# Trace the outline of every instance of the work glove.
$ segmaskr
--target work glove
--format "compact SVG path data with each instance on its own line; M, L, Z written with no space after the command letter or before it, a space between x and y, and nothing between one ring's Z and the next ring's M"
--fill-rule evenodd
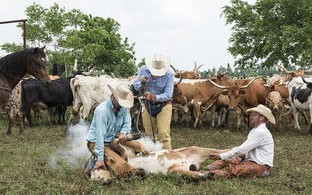
M150 92L146 92L144 95L145 99L153 103L157 102L156 101L156 95L151 94Z

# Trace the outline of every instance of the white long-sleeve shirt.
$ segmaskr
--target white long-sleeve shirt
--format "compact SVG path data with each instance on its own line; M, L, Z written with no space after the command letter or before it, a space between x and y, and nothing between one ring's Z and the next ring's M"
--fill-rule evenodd
M220 154L221 159L224 160L232 157L238 155L246 155L246 158L257 163L261 165L267 165L271 167L273 167L274 150L274 142L272 136L270 132L267 128L265 122L257 127L252 129L249 133L247 139L244 143L239 146L234 148L227 152Z

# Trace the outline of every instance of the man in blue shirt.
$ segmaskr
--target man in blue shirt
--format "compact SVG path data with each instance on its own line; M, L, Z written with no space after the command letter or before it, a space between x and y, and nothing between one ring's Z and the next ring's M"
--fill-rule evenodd
M172 112L172 106L171 102L173 93L174 83L174 71L170 67L170 62L169 58L163 55L159 54L155 54L152 58L145 59L146 65L142 66L139 71L137 76L134 82L134 89L138 91L144 90L145 92L144 96L146 100L144 106L142 110L142 115L143 125L146 133L153 136L153 138L159 140L163 145L163 149L171 149L170 127Z
M86 138L88 147L91 153L97 157L93 170L95 170L105 166L104 161L105 153L104 146L110 146L110 144L117 135L120 142L127 140L125 135L131 133L131 118L129 110L133 105L134 98L132 93L126 86L122 85L115 87L108 85L112 93L109 99L103 102L98 106L96 107L91 125ZM89 176L91 170L85 170L84 175Z

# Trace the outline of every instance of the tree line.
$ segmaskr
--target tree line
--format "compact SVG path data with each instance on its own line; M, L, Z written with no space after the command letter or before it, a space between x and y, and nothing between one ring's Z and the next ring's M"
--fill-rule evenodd
M311 67L312 61L312 0L257 0L255 3L251 4L243 0L231 0L229 4L222 8L222 15L226 20L226 25L230 25L232 32L229 41L228 51L234 56L235 60L231 74L234 76L240 76L258 74L271 74L274 70L274 65L281 64L290 69L294 69L295 66L305 69ZM96 65L98 70L105 74L112 74L119 77L125 77L134 75L138 67L145 63L143 59L136 65L135 50L135 43L130 43L128 37L123 38L119 32L120 24L112 18L104 18L83 13L77 9L67 10L55 3L47 9L38 4L34 3L26 8L27 23L26 34L28 47L33 47L46 45L51 69L53 63L64 64L67 69L71 69L76 58L81 68L86 69L91 66ZM1 49L7 52L13 52L22 49L22 45L14 43L5 43L0 46ZM200 73L203 75L211 75L216 72L216 68L210 69ZM22 23L17 26L22 29Z

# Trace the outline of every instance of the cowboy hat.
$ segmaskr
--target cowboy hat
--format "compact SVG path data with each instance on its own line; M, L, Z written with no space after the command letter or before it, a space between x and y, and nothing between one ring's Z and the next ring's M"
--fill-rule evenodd
M117 101L121 107L130 108L133 106L134 99L133 94L125 85L115 85L119 87L112 87L112 86L108 84L109 89L110 89Z
M258 113L262 115L267 118L267 120L273 124L277 123L275 122L275 118L272 113L270 109L267 107L261 104L260 104L256 107L254 107L247 110L247 112L249 112L253 111Z
M168 57L161 54L156 54L152 56L154 57L148 58L145 60L146 64L147 67L153 76L161 76L165 75L170 65L170 59Z

